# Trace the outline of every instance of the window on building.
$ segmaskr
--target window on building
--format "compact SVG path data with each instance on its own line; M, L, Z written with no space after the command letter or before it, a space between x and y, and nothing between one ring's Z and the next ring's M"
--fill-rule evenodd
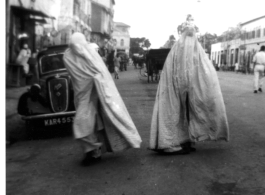
M73 15L77 15L78 17L79 14L80 6L79 2L75 0L74 3L73 11Z
M255 38L255 30L253 30L252 33L252 38Z
M252 37L252 32L249 32L248 35L248 39L251 39Z
M227 57L228 53L227 50L224 50L224 65L228 64L227 63Z
M224 51L222 49L221 54L221 64L224 64Z
M261 30L259 28L257 31L256 37L259 38L261 34Z
M239 62L238 61L238 58L239 50L238 47L235 51L235 63Z
M117 43L117 40L115 39L113 39L113 43L116 47Z
M242 36L242 39L245 40L247 39L247 32L244 32Z
M233 65L234 61L233 62L234 58L234 49L231 49L230 56L230 65Z
M124 46L124 40L122 38L121 41L120 45L123 46Z

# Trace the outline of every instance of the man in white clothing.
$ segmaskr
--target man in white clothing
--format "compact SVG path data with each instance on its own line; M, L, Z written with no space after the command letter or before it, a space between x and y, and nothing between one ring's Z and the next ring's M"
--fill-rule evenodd
M260 51L256 53L253 59L254 67L254 93L261 92L262 92L262 77L264 76L265 64L265 46L261 46Z
M235 64L235 72L238 73L239 69L239 65L237 61Z

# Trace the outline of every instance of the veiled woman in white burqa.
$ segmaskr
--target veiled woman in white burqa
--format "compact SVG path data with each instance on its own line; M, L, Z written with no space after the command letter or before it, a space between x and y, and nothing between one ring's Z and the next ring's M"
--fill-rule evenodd
M71 36L69 46L64 55L64 60L65 66L70 74L74 92L74 98L76 110L76 113L73 126L74 137L81 142L85 155L82 164L86 166L98 161L101 157L101 153L108 151L109 152L115 152L130 148L140 148L141 139L135 126L117 89L111 75L102 59L91 43L87 43L84 35L77 32Z
M187 154L196 150L193 146L195 142L210 140L229 140L229 130L225 107L216 71L213 66L204 50L198 41L196 35L197 28L193 23L193 17L188 15L186 21L182 25L182 35L172 48L168 55L163 68L157 92L153 113L151 126L150 143L149 149L159 152L179 154Z

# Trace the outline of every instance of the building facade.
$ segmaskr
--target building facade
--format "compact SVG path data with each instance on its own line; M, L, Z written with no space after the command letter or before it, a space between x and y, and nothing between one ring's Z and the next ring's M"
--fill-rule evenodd
M7 49L6 57L7 73L11 67L17 67L15 62L20 50L22 43L26 41L33 54L36 53L48 46L64 44L68 44L71 34L75 32L82 32L87 38L89 37L91 42L97 43L100 46L104 44L104 40L110 38L114 28L113 22L115 0L34 0L6 0L6 41ZM15 71L13 68L11 72Z
M51 36L52 45L64 44L68 44L69 43L69 39L72 33L76 32L80 32L85 34L86 35L85 31L91 31L91 1L89 0L57 0L58 5L57 6L59 10L57 10L58 16L58 20L56 21L56 25L52 26L51 29L52 31L50 32Z
M114 46L117 51L123 51L127 53L129 56L130 44L130 36L129 29L130 31L130 26L121 22L114 22L114 30L112 34L112 41Z
M228 68L234 67L235 63L238 63L241 68L244 72L253 72L253 65L252 61L253 57L257 51L259 51L260 47L265 44L265 16L261 16L261 17L253 19L249 21L240 24L241 29L243 36L239 39L216 43L211 46L211 58L215 65L222 66Z
M114 9L115 1L113 0L91 0L91 29L92 27L91 42L97 43L101 48L104 44L104 40L106 39L110 39L113 32L113 25Z
M38 26L42 26L48 23L47 21L55 19L54 17L48 13L49 7L53 5L53 0L47 0L45 4L43 1L23 0L8 0L7 3L7 14L8 12L7 19L6 27L7 37L7 47L8 45L7 54L7 63L14 63L19 52L22 42L26 40L28 44L33 53L38 48L37 43L36 38L37 40L38 33L40 33L40 29L38 29Z
M94 42L101 46L104 39L110 39L113 29L113 21L115 0L47 0L43 1L29 0L9 0L6 7L7 13L6 29L7 51L7 62L14 62L20 48L20 35L25 34L27 35L27 40L29 47L33 52L52 45L67 44L69 43L69 38L73 32L80 32L86 35L88 31L92 33L91 40L88 41Z

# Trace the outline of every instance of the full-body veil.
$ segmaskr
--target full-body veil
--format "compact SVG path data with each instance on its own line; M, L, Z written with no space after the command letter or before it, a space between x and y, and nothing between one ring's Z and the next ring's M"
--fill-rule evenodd
M218 79L216 71L213 66L204 50L198 41L196 35L196 27L193 25L185 24L180 38L175 44L168 55L163 68L157 92L152 118L150 140L150 149L159 149L180 148L180 144L184 143L188 141L193 142L208 140L224 140L228 141L229 137L229 131L225 107Z

